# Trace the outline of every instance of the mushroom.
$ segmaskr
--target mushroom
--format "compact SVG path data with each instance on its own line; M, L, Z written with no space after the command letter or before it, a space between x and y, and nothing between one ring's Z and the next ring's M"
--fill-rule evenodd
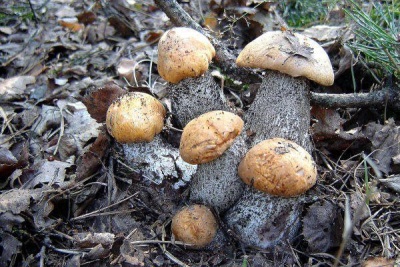
M179 27L166 31L160 39L158 46L158 71L161 77L167 81L173 83L177 83L180 81L189 77L198 77L205 73L208 70L209 64L215 55L215 49L207 38L200 33L190 28Z
M190 28L177 27L169 30L163 34L158 44L158 61L157 66L159 74L167 81L169 82L168 89L169 98L171 99L172 111L178 121L183 127L191 120L211 110L228 110L223 97L220 93L221 90L207 70L211 61L215 54L215 50L207 38L200 33Z
M191 164L200 164L209 162L214 160L223 154L232 144L235 138L241 133L244 122L240 117L232 113L218 110L206 113L190 121L185 127L183 131L180 143L180 154L183 160Z
M317 174L316 165L308 152L294 142L280 138L272 138L259 143L249 150L239 165L238 172L242 180L247 184L252 186L256 189L272 195L287 197L296 196L302 194L312 187L316 182Z
M117 142L124 143L147 142L152 141L155 135L161 132L163 128L166 111L163 105L155 98L147 94L138 92L126 94L116 99L110 106L107 111L106 120L107 131L114 137Z
M232 113L218 110L206 113L191 121L185 127L181 138L180 149L180 155L184 161L194 164L199 164L196 172L193 176L190 188L190 200L194 202L200 202L211 206L218 211L223 211L230 207L242 194L244 185L240 180L236 171L236 167L244 154L245 146L244 139L240 136L243 126L243 119Z
M174 216L172 220L171 229L173 235L176 240L181 241L196 248L203 248L210 244L216 235L218 228L218 224L213 214L209 208L203 205L194 204L196 205L186 206L177 212Z
M288 31L277 31L265 33L248 44L242 51L237 59L237 65L243 67L272 69L270 71L266 71L258 92L245 117L246 130L251 136L252 147L264 140L278 137L288 139L303 147L306 151L311 152L312 147L309 135L310 115L310 83L307 78L326 86L332 85L334 79L332 67L328 56L316 42L302 35ZM236 234L243 243L261 248L272 248L291 240L295 237L293 231L299 228L300 220L298 219L301 213L304 201L302 196L289 198L275 197L258 191L253 188L249 188L233 207L225 213L224 219L227 224ZM300 192L290 192L295 195Z
M187 69L186 64L191 68L193 67L193 62L204 61L215 54L214 49L211 49L211 44L205 45L207 38L192 29L184 28L173 28L165 33L158 44L158 69L160 73L164 78L173 82L177 82L177 79L170 80L169 76L176 77L174 73L178 73L180 81L176 83L169 83L168 88L168 95L171 101L172 112L175 117L181 126L184 127L192 120L207 112L215 110L224 111L232 111L226 102L220 87L216 83L208 71L204 70L202 75L200 71L189 72L180 70ZM242 194L244 185L240 180L235 170L245 153L246 147L243 136L238 136L233 142L231 146L216 160L199 165L196 172L192 178L190 200L200 202L212 206L219 211L225 210L231 206L238 198ZM167 73L162 74L166 68ZM182 77L182 73L187 75Z
M278 137L289 139L304 147L307 151L311 151L311 144L309 139L310 107L309 93L310 87L308 79L325 86L332 85L334 80L333 70L328 56L320 45L306 36L288 31L274 31L265 33L248 44L239 55L236 62L239 67L261 68L274 71L266 72L254 101L249 109L245 118L247 130L255 135L252 145L269 138Z

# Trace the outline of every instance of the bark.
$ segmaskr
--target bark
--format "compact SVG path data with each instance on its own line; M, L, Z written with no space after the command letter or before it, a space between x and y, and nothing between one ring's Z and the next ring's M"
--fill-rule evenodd
M250 131L252 146L264 140L275 137L281 137L295 142L311 153L311 145L309 132L310 116L309 84L307 80L303 78L296 78L274 71L269 71L265 76L258 92L251 106L245 116L246 129Z

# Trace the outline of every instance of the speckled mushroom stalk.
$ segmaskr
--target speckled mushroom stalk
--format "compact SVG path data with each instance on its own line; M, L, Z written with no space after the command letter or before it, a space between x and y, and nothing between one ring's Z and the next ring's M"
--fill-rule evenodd
M215 54L215 50L205 36L192 29L178 27L167 31L161 38L158 45L158 68L160 76L169 82L168 87L168 96L171 100L172 112L183 128L192 120L207 112L215 110L224 111L232 111L226 103L220 88L208 71L208 65ZM210 162L198 165L196 173L192 178L190 201L207 204L219 211L225 210L240 197L243 191L244 185L239 178L236 169L246 150L246 145L242 136L238 136L227 150L218 158Z
M286 138L295 142L310 152L312 147L310 141L309 131L310 117L310 80L325 86L333 85L334 76L329 57L319 44L307 37L296 33L276 31L265 33L248 44L239 55L236 62L238 66L267 70L255 99L245 116L246 128L250 133L254 134L252 142L253 145L265 139L276 137Z
M268 69L255 99L245 116L245 129L252 134L251 144L254 146L266 139L278 137L289 139L303 147L306 151L311 152L312 148L309 134L310 114L310 84L307 78L323 85L330 86L333 82L333 72L329 58L325 52L316 42L302 35L279 31L265 33L247 45L240 54L237 60L237 64L242 67L246 67ZM302 209L302 197L283 198L285 197L268 195L253 188L249 189L225 215L224 219L228 225L240 239L245 244L265 249L273 248L280 244L290 241L296 236L296 231L300 225L300 217Z

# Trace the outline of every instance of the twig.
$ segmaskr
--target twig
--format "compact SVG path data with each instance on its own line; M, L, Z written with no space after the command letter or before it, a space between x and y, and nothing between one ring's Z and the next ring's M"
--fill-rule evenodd
M44 267L46 265L44 265L45 263L44 258L45 260L45 255L46 247L44 246L43 245L40 251L40 261L39 265L40 267Z
M63 111L64 107L61 107L60 110L61 119L60 126L60 131L59 135L55 149L53 153L53 155L56 155L61 141L62 136L63 138L65 127L65 123L63 115Z
M31 0L28 0L29 5L32 12L35 23L35 25L38 25L38 19L36 15L35 11L31 2Z
M400 91L397 91L393 88L385 88L384 90L368 93L362 93L340 94L334 94L312 93L311 96L311 104L330 108L349 107L382 107L388 105L392 108L396 110L400 110Z
M215 64L222 69L224 73L246 83L256 83L261 80L261 76L249 69L237 68L235 62L235 57L226 47L223 43L213 36L192 19L188 13L178 4L176 0L153 0L158 6L170 19L173 24L177 26L181 26L193 28L208 37L210 41L216 49L216 53ZM341 107L361 107L372 106L381 107L387 104L396 110L400 110L400 93L395 90L395 88L388 88L378 92L354 94L348 94L344 95L340 94L324 94L311 92L311 103L318 106L334 108Z
M186 243L179 241L175 241L157 240L141 240L139 241L131 241L130 243L133 245L138 245L155 244L167 244L182 245L187 246L189 247L194 245Z
M83 215L76 217L71 219L71 221L74 221L82 219L93 216L93 215L98 214L103 211L119 204L137 195L139 193L136 193L123 199L115 203L100 209Z
M336 255L335 261L333 265L333 267L337 267L339 264L344 251L353 231L353 228L356 222L358 221L362 214L364 208L369 197L370 196L366 195L361 203L357 208L355 211L354 216L352 221L351 216L351 214L349 201L346 195L345 202L345 206L344 225L344 229L342 235L342 241L340 245L339 249Z

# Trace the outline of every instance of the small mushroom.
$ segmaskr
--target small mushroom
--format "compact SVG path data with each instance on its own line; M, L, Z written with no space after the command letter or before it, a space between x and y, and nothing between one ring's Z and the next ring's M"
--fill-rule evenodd
M175 214L172 220L171 230L175 239L177 240L193 246L193 248L203 248L210 244L216 235L218 228L218 224L213 214L209 208L203 205L194 204L183 208Z
M189 122L184 128L180 143L180 154L183 160L191 164L200 164L209 162L221 156L232 144L235 138L241 133L244 122L240 117L230 112L220 111L221 110L208 112Z
M120 97L113 102L108 109L106 117L106 123L108 132L120 143L125 143L148 142L152 141L155 135L162 131L164 124L164 118L166 114L166 110L160 101L147 94L138 92L126 94Z
M291 141L280 138L273 138L261 142L249 150L239 165L238 172L242 180L247 184L252 186L256 189L272 195L288 197L296 196L305 192L315 184L317 176L316 166L310 154L300 146Z

